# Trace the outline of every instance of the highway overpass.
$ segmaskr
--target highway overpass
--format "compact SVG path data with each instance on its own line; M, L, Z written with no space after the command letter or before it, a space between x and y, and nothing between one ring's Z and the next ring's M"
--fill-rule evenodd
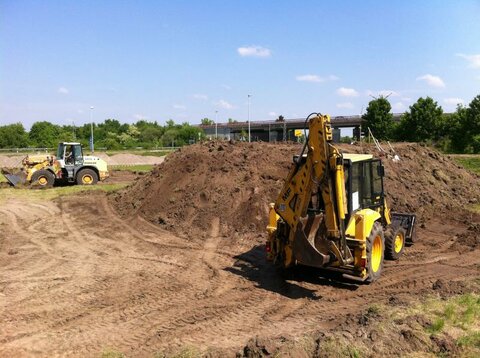
M305 118L289 119L285 119L281 118L275 120L255 121L250 122L251 141L275 141L296 140L295 135L295 130L304 129L305 125ZM210 138L229 139L239 140L243 136L247 136L248 130L248 121L242 121L243 122L221 123L206 125L199 125L205 132L206 136ZM334 139L339 142L340 136L340 128L353 128L353 134L358 141L360 138L361 128L363 121L360 115L354 115L350 116L339 116L331 117L331 121L334 132ZM401 114L393 114L394 121L400 121Z

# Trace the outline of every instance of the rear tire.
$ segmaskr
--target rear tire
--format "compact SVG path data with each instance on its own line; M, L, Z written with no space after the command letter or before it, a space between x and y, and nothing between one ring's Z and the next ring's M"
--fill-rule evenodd
M402 254L405 248L406 242L406 232L404 228L400 227L398 228L388 228L385 234L385 258L391 260L398 260Z
M367 261L366 265L367 273L367 282L372 282L377 280L381 275L383 268L384 255L385 247L385 241L384 237L383 228L381 224L377 220L374 224L371 232L367 239L366 252L367 250Z
M86 168L79 171L76 178L76 181L78 185L93 185L97 183L98 181L98 176L96 172L94 170Z
M43 169L37 171L33 173L31 180L32 185L39 188L50 188L54 185L55 179L55 175L51 172L47 170Z

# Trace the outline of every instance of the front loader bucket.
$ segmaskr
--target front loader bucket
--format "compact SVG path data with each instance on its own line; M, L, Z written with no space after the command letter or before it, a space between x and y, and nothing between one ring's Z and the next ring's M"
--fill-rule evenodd
M5 170L2 170L2 173L7 180L11 185L15 187L21 185L25 184L26 180L26 174L20 171L19 173L13 174Z

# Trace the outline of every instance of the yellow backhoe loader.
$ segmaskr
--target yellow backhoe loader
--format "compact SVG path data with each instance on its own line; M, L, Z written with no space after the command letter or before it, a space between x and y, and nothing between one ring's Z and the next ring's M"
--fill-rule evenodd
M12 186L30 185L36 187L45 188L53 186L55 182L72 183L83 185L90 185L95 184L100 180L106 179L109 175L107 164L104 160L94 156L84 156L80 143L63 142L58 145L56 157L51 154L26 156L22 161L22 166L21 170L14 173L6 169L2 169L2 173Z
M288 268L298 264L328 269L342 273L344 277L358 281L372 282L379 278L383 267L384 258L399 259L406 245L415 241L414 233L415 215L389 212L383 188L384 167L381 160L366 154L343 154L333 145L331 124L329 116L314 113L307 117L308 127L308 137L300 155L294 157L294 162L275 203L270 204L269 223L267 227L268 237L266 244L267 258L282 268Z

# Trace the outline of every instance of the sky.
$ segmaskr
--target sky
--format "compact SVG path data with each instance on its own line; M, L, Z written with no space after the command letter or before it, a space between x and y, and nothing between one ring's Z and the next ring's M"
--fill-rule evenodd
M394 113L403 112L420 97L431 96L447 112L454 111L458 102L468 104L480 91L480 1L236 1L140 1L0 0L0 125L21 122L27 129L36 121L47 120L57 124L80 125L91 121L100 122L110 117L129 124L144 119L164 124L169 118L178 123L198 123L205 117L224 123L229 118L241 121L249 117L252 121L274 119L281 115L287 118L302 118L313 112L341 115L362 114L372 97L388 94Z

